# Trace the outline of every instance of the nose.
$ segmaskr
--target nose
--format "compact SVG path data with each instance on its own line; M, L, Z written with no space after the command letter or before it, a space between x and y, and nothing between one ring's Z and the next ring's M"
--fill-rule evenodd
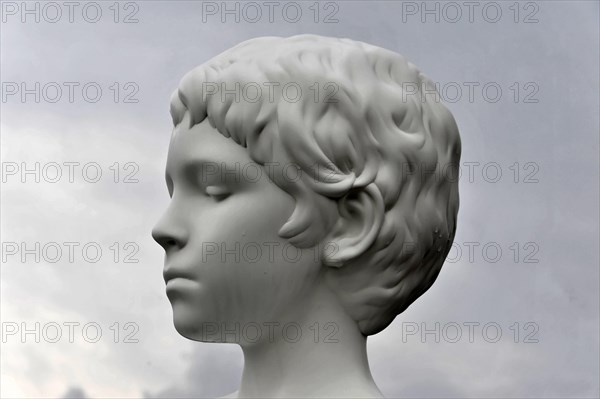
M175 249L180 249L184 247L187 241L187 234L185 228L181 223L177 223L172 214L172 209L169 209L161 218L152 230L152 238L161 246L162 246L167 253Z

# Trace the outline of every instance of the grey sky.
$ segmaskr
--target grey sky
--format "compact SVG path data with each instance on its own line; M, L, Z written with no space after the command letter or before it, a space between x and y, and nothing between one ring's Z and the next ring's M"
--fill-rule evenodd
M63 244L63 257L55 263L5 253L1 270L1 320L5 326L59 323L64 336L57 344L29 335L2 335L1 368L3 397L53 397L85 395L89 397L190 397L224 395L237 388L242 366L242 353L236 346L194 343L179 336L173 327L162 278L162 249L150 238L150 230L169 200L163 177L171 124L168 108L171 93L187 71L233 45L253 37L314 33L360 40L399 52L442 86L451 101L460 86L463 95L447 104L457 120L463 145L457 244L434 286L383 332L369 339L369 356L374 378L386 396L399 397L599 397L599 351L598 157L599 145L599 3L595 1L554 1L520 2L516 16L514 2L477 3L471 23L465 5L457 21L449 3L439 2L440 23L433 22L435 15L410 14L422 2L320 2L319 23L314 22L313 2L298 2L303 13L297 23L287 22L277 7L272 24L266 14L258 23L221 21L220 15L203 15L203 1L142 1L120 4L119 21L134 10L138 23L114 23L113 2L98 2L103 14L98 23L87 22L80 13L86 1L74 10L74 23L69 23L66 6L59 22L25 20L3 2L1 82L4 90L26 82L28 88L56 81L64 90L57 103L11 94L1 104L1 153L3 166L79 162L71 184L65 166L60 182L34 181L33 175L6 175L1 194L1 242L21 244L78 242L72 263ZM100 165L103 175L98 183L89 183L82 178L81 168L92 161ZM437 321L446 332L436 344L434 335L406 335L413 326L433 328ZM94 104L83 99L80 88L91 81L102 87L102 97ZM81 326L95 321L104 335L94 344L81 337ZM87 261L80 252L85 243L96 243L103 251L98 263ZM494 331L481 335L485 323L498 323L503 335L493 344ZM72 344L67 340L65 322L79 322ZM456 343L449 342L455 334L451 322L461 326L463 337ZM78 82L72 104L64 82ZM479 323L472 343L468 338L468 322ZM125 263L123 258L137 248L137 263ZM135 172L138 183L123 183L127 174ZM498 23L490 22L497 7L503 12ZM503 90L498 102L491 102L496 86ZM122 342L130 331L138 343ZM331 11L338 22L322 23ZM135 91L136 104L122 102ZM473 102L468 99L468 83L474 87ZM114 163L120 172L114 183ZM110 247L117 241L120 253ZM497 247L503 251L495 262ZM469 164L474 172L469 182Z

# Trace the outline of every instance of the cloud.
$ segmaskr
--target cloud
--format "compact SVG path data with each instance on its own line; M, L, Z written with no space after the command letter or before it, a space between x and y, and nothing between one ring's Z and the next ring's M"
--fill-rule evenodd
M75 182L22 182L19 174L2 185L2 242L80 242L75 262L21 261L17 254L1 265L2 322L32 323L97 322L103 329L102 341L91 345L79 334L73 343L22 342L18 334L2 344L2 395L13 397L211 397L237 390L242 368L242 355L237 347L191 343L180 337L172 326L170 306L163 290L161 249L150 239L150 229L168 203L163 172L171 127L168 106L170 94L186 71L244 39L264 35L289 35L308 32L363 40L400 52L439 83L457 82L463 89L462 99L449 105L458 122L463 143L463 161L479 162L472 183L463 175L457 241L463 257L455 263L447 262L434 286L384 332L370 339L369 352L374 378L389 396L434 397L599 397L598 328L598 114L599 102L597 2L536 2L538 23L516 23L506 2L502 21L491 25L480 18L481 6L474 22L420 24L420 14L403 23L403 2L339 2L338 23L315 23L309 9L300 23L223 23L216 17L203 24L201 2L139 2L139 24L114 24L109 18L98 24L77 22L20 24L15 18L2 25L2 82L79 82L76 101L36 102L15 97L2 103L2 162L29 163L98 162L104 175L99 183L86 182L79 171ZM497 322L505 332L500 343L437 344L418 340L402 344L402 322L452 322ZM525 322L538 323L538 344L514 343L512 325L517 321L523 338ZM80 88L87 82L98 82L104 94L97 104L82 100ZM104 250L101 261L86 262L79 249L87 242L98 242ZM499 83L504 93L498 103L483 101L482 87L489 82ZM503 175L497 183L486 181L483 168L492 161L500 164ZM138 164L138 184L122 184L126 162ZM137 243L136 263L123 263L123 243ZM485 244L496 243L503 252L498 262L486 260ZM123 103L128 81L137 84L136 103ZM124 343L127 322L135 323L137 343ZM479 82L473 103L467 100L465 82ZM533 172L528 163L537 165L536 183L523 182ZM117 263L110 247L116 242L121 251ZM113 179L115 161L121 173L117 184ZM524 97L532 93L537 103L523 103ZM478 242L470 260L468 242ZM528 255L539 262L523 262ZM522 19L530 9L520 8ZM114 86L120 90L115 103Z
M85 391L78 387L70 387L66 393L61 397L64 399L83 399L87 398Z

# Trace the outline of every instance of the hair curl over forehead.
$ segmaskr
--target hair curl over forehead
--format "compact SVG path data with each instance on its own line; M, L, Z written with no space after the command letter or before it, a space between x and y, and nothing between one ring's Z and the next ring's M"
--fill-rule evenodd
M459 201L457 171L461 149L458 129L452 115L438 100L433 83L414 66L397 53L356 41L310 35L301 35L287 38L266 37L247 40L185 74L171 100L171 113L175 127L189 117L190 127L207 119L219 132L247 149L251 158L259 164L296 165L301 173L298 180L273 178L274 182L296 199L296 209L278 233L300 248L318 244L330 230L338 215L337 202L354 191L374 185L380 192L384 203L384 222L371 248L357 259L335 269L337 293L346 309L366 336L379 332L433 284L449 251L454 238ZM207 95L208 87L231 90L261 87L261 97L213 94ZM302 89L291 99L280 89L289 84Z

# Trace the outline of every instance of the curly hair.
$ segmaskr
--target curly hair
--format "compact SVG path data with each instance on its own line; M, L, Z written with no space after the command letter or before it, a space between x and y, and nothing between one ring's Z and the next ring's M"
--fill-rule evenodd
M188 112L191 127L207 119L219 132L247 149L251 158L259 164L295 164L301 173L301 178L294 180L272 177L273 182L296 199L295 211L278 233L300 248L314 246L326 236L339 216L337 205L342 199L368 188L378 190L384 203L383 223L370 249L353 259L336 259L334 254L324 255L324 266L331 266L335 292L364 335L372 335L382 330L431 286L437 277L454 239L459 200L457 172L461 149L458 128L451 113L438 101L433 83L412 64L395 52L357 41L313 35L300 35L287 38L265 37L248 40L224 52L186 74L171 98L171 114L176 127ZM238 96L230 87L258 90L260 82L271 90L268 96ZM295 98L284 91L272 89L294 87ZM214 94L217 86L230 86L219 96Z

